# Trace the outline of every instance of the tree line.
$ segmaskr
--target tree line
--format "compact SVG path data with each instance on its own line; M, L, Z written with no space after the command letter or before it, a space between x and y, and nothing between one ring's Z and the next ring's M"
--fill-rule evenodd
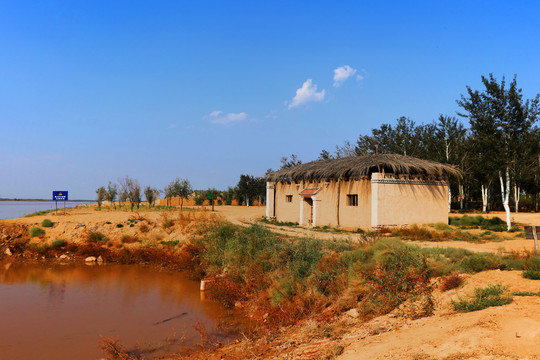
M467 85L467 92L457 100L458 108L457 117L442 115L430 124L418 124L404 116L397 119L394 124L387 123L371 130L370 134L360 134L355 144L347 141L341 146L336 146L334 153L322 149L319 159L338 158L380 153L396 153L453 165L462 171L463 177L459 179L451 179L450 194L457 194L460 209L468 208L471 202L481 200L483 212L490 211L495 201L500 201L507 214L507 222L510 227L510 195L512 194L514 210L518 212L520 199L525 195L530 197L532 205L531 210L538 211L538 202L537 197L540 184L540 131L536 123L538 119L540 95L530 99L523 99L522 89L518 88L516 76L508 85L504 77L500 82L490 73L487 77L482 76L482 90L474 90ZM285 157L285 162L291 160Z
M230 187L226 190L219 190L212 188L205 190L194 190L191 182L187 179L176 178L168 184L162 189L147 186L142 189L137 179L133 179L127 176L118 180L118 183L109 182L107 186L101 186L96 190L98 207L101 208L103 202L108 201L116 208L117 201L120 207L125 203L129 203L132 212L136 206L138 210L143 200L143 194L149 206L154 207L161 194L166 200L166 206L170 207L172 198L180 197L180 205L183 209L184 200L193 197L196 205L202 205L206 199L210 199L209 195L220 204L230 205L235 200L240 204L244 203L248 206L252 205L256 200L260 204L265 202L266 190L266 183L264 177L256 177L251 175L241 174L236 186Z

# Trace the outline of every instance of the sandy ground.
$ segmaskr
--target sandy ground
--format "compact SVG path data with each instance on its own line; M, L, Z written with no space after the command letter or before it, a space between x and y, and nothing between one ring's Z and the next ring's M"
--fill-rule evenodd
M510 291L525 291L536 292L540 291L540 281L523 279L519 271L496 271L484 272L468 277L464 286L457 291L452 291L437 294L439 306L434 316L415 320L404 320L390 315L377 318L361 326L345 337L345 352L338 358L343 360L362 359L540 359L540 296L528 297L514 296L514 301L509 305L468 313L456 313L451 306L451 301L467 297L478 287L484 287L488 284L500 284L508 287Z
M277 355L259 355L246 358L305 359L321 359L321 348L339 345L345 348L339 359L347 360L358 359L457 359L540 359L540 297L514 297L514 302L508 305L465 314L455 313L450 301L469 296L477 287L484 287L489 284L503 284L513 291L523 291L540 292L540 281L522 279L520 271L488 271L466 277L465 285L457 291L436 294L438 306L433 316L416 320L410 320L391 314L365 322L358 319L348 319L352 324L340 338L298 342L295 336L291 337L291 345ZM38 225L46 217L55 222L55 227L46 229L48 242L55 238L76 239L89 230L102 232L111 238L119 237L126 233L137 233L137 227L116 228L116 224L126 224L129 218L144 218L151 229L145 236L161 240L181 239L184 234L179 230L168 231L160 225L167 219L179 220L179 212L145 211L131 213L105 210L97 211L92 208L81 208L69 211L66 215L49 214L42 216L8 220L0 220L0 226L12 224ZM533 249L533 240L512 239L497 242L471 243L461 241L431 242L413 242L421 246L461 247L476 251L517 251ZM265 207L255 207L219 206L212 213L208 207L190 211L198 216L218 216L239 225L252 223L265 215ZM274 231L292 236L308 236L326 240L339 239L361 240L360 235L352 233L326 233L303 228L266 225ZM515 223L540 225L540 214L511 214ZM493 213L488 215L505 218L503 213ZM513 236L509 232L504 236ZM185 209L184 214L191 212Z

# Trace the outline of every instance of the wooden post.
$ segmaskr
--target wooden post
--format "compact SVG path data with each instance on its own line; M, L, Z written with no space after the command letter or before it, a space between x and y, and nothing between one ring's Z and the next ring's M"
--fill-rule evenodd
M534 242L535 254L537 256L539 255L538 240L538 238L536 230L536 226L532 226L532 230Z

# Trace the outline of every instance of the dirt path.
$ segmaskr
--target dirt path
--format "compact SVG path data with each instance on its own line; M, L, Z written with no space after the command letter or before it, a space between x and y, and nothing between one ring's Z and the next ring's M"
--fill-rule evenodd
M511 304L469 313L456 313L451 306L451 301L471 294L476 287L483 287L489 284L500 284L506 286L512 291L527 291L536 292L540 291L540 281L522 279L520 271L487 271L469 277L461 290L437 294L440 305L434 316L417 320L404 320L390 315L377 318L367 323L363 324L344 338L345 350L339 359L344 360L377 359L515 359L540 359L540 297L524 297L516 296Z

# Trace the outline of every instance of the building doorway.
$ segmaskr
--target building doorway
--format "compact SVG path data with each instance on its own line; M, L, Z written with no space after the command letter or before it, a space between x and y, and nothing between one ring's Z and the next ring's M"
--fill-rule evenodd
M313 201L311 197L303 197L303 215L302 224L307 224L308 226L312 226L313 224Z

